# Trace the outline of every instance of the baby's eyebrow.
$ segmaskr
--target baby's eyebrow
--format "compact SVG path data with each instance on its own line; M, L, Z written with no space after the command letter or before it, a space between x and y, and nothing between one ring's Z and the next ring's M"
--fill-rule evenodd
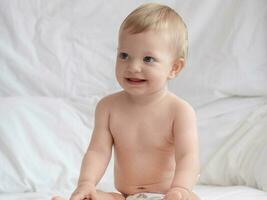
M144 51L143 55L146 56L158 57L159 54L156 52L148 51Z
M156 54L150 51L145 51L144 54L147 55L151 55Z
M117 51L122 52L126 52L126 50L119 47L117 47Z

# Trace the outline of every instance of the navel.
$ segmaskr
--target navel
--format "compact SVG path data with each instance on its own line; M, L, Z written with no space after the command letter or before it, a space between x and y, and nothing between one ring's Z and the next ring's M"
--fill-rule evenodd
M147 188L141 186L136 189L138 189L143 190Z

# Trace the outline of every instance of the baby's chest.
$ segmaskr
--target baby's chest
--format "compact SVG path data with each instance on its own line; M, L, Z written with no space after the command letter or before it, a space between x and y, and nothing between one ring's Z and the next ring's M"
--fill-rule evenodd
M166 113L145 113L141 114L131 113L118 112L111 115L110 120L110 131L113 136L115 145L129 149L136 148L163 148L168 147L172 141L172 133L173 121L170 116Z

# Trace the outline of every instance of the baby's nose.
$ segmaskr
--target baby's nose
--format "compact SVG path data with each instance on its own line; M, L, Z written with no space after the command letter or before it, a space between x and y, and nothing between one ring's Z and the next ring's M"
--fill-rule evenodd
M130 63L129 63L128 67L128 71L132 73L138 73L142 71L142 67L141 67L140 63L136 62L132 62Z

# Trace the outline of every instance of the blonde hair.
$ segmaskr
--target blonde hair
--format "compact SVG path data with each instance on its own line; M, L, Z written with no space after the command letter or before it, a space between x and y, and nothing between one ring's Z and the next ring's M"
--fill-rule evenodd
M127 29L131 34L135 34L150 30L167 30L170 36L177 51L178 58L183 58L186 60L187 56L188 46L188 38L187 29L186 25L180 15L174 10L168 6L155 3L147 3L149 4L144 4L140 6L133 11L127 16L123 22L120 27L120 35L122 31Z

